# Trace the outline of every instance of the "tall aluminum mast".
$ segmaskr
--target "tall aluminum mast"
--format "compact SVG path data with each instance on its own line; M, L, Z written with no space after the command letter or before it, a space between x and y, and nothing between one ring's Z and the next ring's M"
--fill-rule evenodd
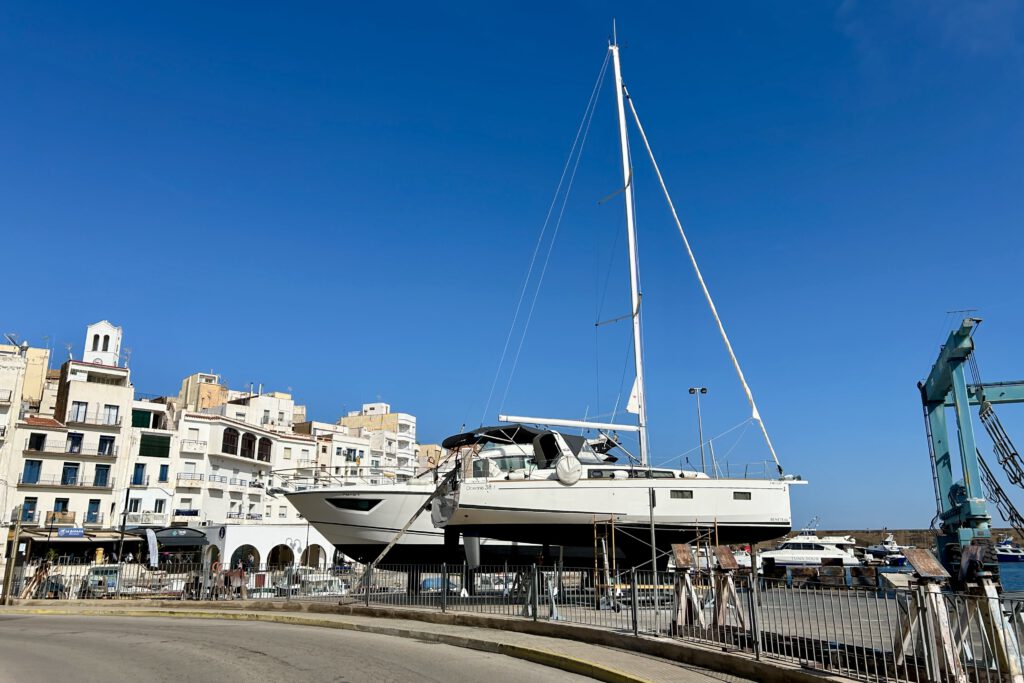
M641 308L635 227L632 174L629 151L624 92L617 41L613 39L610 49L613 61L620 136L629 256L634 358L636 380L634 389L636 393L640 461L642 465L648 465L648 455L646 405L644 386L643 357L641 338Z

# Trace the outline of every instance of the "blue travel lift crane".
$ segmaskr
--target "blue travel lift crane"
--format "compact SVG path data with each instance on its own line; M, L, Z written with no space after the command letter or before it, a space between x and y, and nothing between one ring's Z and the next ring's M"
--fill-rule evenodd
M926 380L918 384L922 401L934 480L939 528L937 543L938 557L957 585L980 581L998 585L998 561L992 536L992 521L986 498L994 503L1009 523L1020 533L1024 533L1024 520L1000 486L977 447L970 406L979 406L979 419L992 439L998 460L1013 484L1024 487L1024 469L1020 457L994 412L994 404L1024 403L1024 381L985 384L981 382L974 354L973 335L981 321L977 318L965 318L957 330L951 332ZM954 408L958 450L961 462L961 478L954 480L953 459L947 423L947 408ZM967 370L971 373L973 383L967 383Z

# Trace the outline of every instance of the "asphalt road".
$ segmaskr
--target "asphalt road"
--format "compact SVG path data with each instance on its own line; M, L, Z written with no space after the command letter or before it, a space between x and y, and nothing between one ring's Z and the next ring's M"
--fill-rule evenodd
M4 615L0 617L0 681L15 683L143 681L147 683L215 681L219 683L244 683L308 681L323 683L466 681L493 683L551 682L582 682L590 679L505 656L403 638L322 628L269 623L170 618Z

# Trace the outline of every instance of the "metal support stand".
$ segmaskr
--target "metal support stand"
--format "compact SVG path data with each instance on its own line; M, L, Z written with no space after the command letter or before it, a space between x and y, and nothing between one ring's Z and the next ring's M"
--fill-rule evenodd
M713 547L717 562L717 566L714 571L715 579L715 607L712 626L718 629L729 625L729 615L733 614L740 628L746 628L746 619L736 590L734 576L739 567L735 557L728 546L717 545Z
M674 605L672 620L670 630L671 635L681 635L686 626L697 625L702 629L706 628L704 614L702 606L693 584L693 573L695 565L693 554L688 544L672 544L672 550L675 558Z
M959 683L967 683L968 679L958 655L959 651L955 639L941 589L942 585L949 581L949 575L929 551L922 549L906 549L905 554L909 564L913 567L919 583L918 588L908 606L908 615L902 629L902 634L895 651L895 662L897 666L904 665L907 655L915 655L912 649L917 633L923 646L927 681L947 680Z

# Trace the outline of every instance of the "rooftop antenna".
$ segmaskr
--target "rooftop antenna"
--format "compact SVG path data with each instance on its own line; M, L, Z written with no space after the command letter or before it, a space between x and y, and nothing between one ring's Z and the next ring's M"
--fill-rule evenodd
M127 368L129 367L129 364L132 353L132 349L129 347L125 347L123 354L124 356L124 367Z
M65 343L65 347L68 355L68 360L73 360L72 348L72 344L70 343Z
M616 21L614 17L613 20L613 35L612 42L617 45L617 34Z

